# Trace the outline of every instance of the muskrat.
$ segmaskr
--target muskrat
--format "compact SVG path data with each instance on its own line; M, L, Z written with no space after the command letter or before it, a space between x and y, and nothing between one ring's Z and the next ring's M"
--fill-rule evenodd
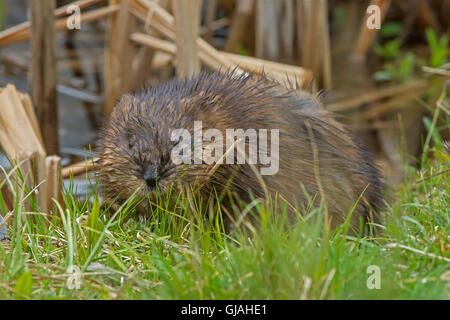
M99 150L99 164L102 169L101 181L105 188L106 199L123 201L134 194L143 197L154 195L156 189L163 194L174 186L180 188L200 182L202 192L206 194L214 189L219 193L226 187L246 201L251 201L252 197L262 198L277 194L294 206L305 204L308 198L323 199L333 228L343 223L352 209L351 225L358 230L361 221L379 223L378 213L381 207L383 187L382 178L373 161L372 157L321 104L316 96L300 90L289 89L269 79L264 75L240 74L231 71L223 73L205 73L189 78L174 80L136 93L122 96L112 113L109 121L102 131ZM207 163L203 160L188 164L173 160L173 149L179 147L179 137L174 140L173 131L183 127L195 137L195 121L201 121L203 131L213 128L226 137L227 129L258 130L264 129L278 133L278 142L271 134L267 134L266 150L279 151L274 159L279 163L276 174L260 175L256 169L268 168L268 164L251 164L248 158L242 163L227 164ZM256 141L246 137L244 147L249 150ZM224 141L217 140L224 154L229 151ZM214 140L203 138L202 151ZM234 160L244 152L233 152ZM140 211L147 211L148 207L142 206Z

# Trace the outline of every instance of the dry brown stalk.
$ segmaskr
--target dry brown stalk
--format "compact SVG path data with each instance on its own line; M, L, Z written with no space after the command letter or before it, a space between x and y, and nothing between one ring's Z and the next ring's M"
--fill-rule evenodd
M96 164L98 160L98 158L93 158L95 159L87 160L83 161L69 166L62 169L61 171L61 175L63 179L69 178L71 175L76 176L87 172L92 171L97 169Z
M360 33L355 49L354 54L355 52L355 58L360 59L365 59L366 56L371 47L374 40L380 29L369 29L366 22L370 14L367 14L364 19L362 25ZM381 12L381 20L383 20L391 4L391 0L371 0L371 5L375 5L379 7Z
M411 101L420 97L424 94L427 88L423 88L412 92L412 91L401 94L394 97L385 102L373 105L367 110L363 112L360 116L361 119L373 119L377 117L382 114L388 113L398 109L407 107L409 105L405 102Z
M40 127L45 148L49 154L58 154L59 145L58 134L58 122L57 93L56 88L57 84L56 67L56 42L54 16L55 6L55 0L49 1L30 1L31 21L32 26L31 49L32 53L31 64L31 75L30 79L31 93L33 104L36 109L36 114Z
M327 109L331 111L337 112L348 111L355 109L365 104L378 101L384 99L391 97L409 92L413 93L421 90L427 88L428 84L427 80L414 80L403 84L390 86L385 88L378 88L360 95L335 103L327 105Z
M230 29L224 51L231 52L235 52L239 45L242 44L246 36L246 32L241 31L243 30L247 30L250 22L253 15L254 7L254 0L238 0L235 11L233 15L232 23Z
M107 35L106 34L107 42L105 50L104 64L105 68L105 101L103 111L104 118L107 119L120 95L130 90L132 79L131 74L134 49L129 39L129 34L133 31L135 22L134 17L130 14L131 0L121 0L119 5L119 10L117 15L112 17L108 20ZM113 4L117 2L115 0Z
M317 82L321 87L329 89L331 86L331 61L328 16L328 7L327 0L297 0L297 13L299 45L299 51L301 54L301 65L306 68L312 71Z
M220 55L231 61L242 69L250 72L259 73L265 72L268 77L290 87L291 87L290 81L302 88L308 87L312 80L312 74L311 72L300 67L288 65L256 58L227 53L223 52L219 52ZM175 56L177 48L175 44L152 36L141 33L133 33L130 37L131 40L137 43L148 46L157 50L159 50ZM201 52L199 54L200 59L205 63L208 61L208 57ZM223 68L218 70L227 71Z
M200 73L200 62L198 54L198 48L196 43L199 33L201 1L197 0L179 0L172 2L172 7L175 19L174 20L175 23L174 28L176 36L175 40L177 47L177 73L178 77L185 77Z
M60 184L55 182L59 177L58 165L55 157L47 159L34 112L29 96L18 92L13 85L7 85L5 89L0 89L0 143L11 162L13 167L18 166L26 184L31 191L34 185L39 185L37 199L41 209L47 213L50 205L48 199L57 197L60 193ZM13 178L21 185L20 179L16 171Z
M166 37L175 42L176 40L174 29L175 22L173 16L163 8L156 3L151 2L148 0L132 0L132 7L140 14L136 15L141 19L145 17L151 9L153 13L151 24L156 30ZM243 72L237 66L220 55L220 53L203 39L199 37L197 39L197 43L199 55L203 54L204 60L203 62L209 67L217 70L222 68L229 69L234 69L238 72Z
M18 43L24 41L29 40L30 36L30 30L31 24L30 20L0 32L0 48L6 46ZM76 5L83 9L94 4L101 2L105 0L80 0L78 1L74 1L73 3L59 8L54 11L55 18L64 18L67 14L67 8L71 5ZM94 10L86 14L82 14L82 22L89 22L101 17L105 12L110 12L112 8L103 8ZM61 25L65 26L66 20L62 19L57 22L56 30L62 30Z

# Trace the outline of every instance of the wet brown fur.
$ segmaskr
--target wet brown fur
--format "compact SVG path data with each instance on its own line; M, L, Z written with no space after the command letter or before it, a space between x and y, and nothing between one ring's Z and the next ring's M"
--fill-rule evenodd
M210 128L220 129L225 137L225 129L280 129L279 160L279 172L271 176L262 176L269 192L273 194L277 193L292 204L305 204L306 198L301 183L310 196L318 199L325 198L332 227L336 227L345 220L350 209L358 202L351 220L353 227L358 228L360 217L365 223L369 220L379 222L376 212L381 208L383 187L380 174L373 162L371 155L364 150L333 116L323 108L317 98L303 91L290 90L261 76L239 75L229 72L225 74L216 73L210 74L205 73L190 79L176 80L143 91L134 95L124 95L112 113L110 121L103 130L99 152L102 171L101 180L106 189L106 198L124 200L139 188L138 194L144 196L151 192L143 180L143 168L151 164L157 166L159 174L158 188L164 193L173 185L189 185L199 180L207 189L214 188L220 191L235 173L230 189L245 200L249 200L249 191L258 197L264 197L264 189L249 165L220 165L212 176L207 177L213 165L174 165L169 156L173 146L170 136L173 129L185 128L192 132L194 120L203 122L203 130Z

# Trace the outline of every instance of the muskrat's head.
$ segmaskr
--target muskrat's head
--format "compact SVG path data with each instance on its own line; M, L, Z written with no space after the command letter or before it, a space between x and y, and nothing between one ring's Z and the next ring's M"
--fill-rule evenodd
M99 150L101 181L105 189L105 197L110 200L125 200L134 194L142 198L154 196L158 192L163 195L175 188L174 194L188 187L195 187L195 195L208 196L214 195L213 188L220 192L230 188L232 192L246 194L252 189L258 195L261 188L260 180L250 179L254 172L242 161L237 161L239 150L254 150L258 147L257 138L245 137L247 131L256 133L256 129L271 129L277 122L274 112L267 98L281 95L275 91L273 84L262 79L261 85L250 75L236 76L232 73L223 75L216 73L210 75L205 73L193 78L174 80L142 91L132 95L124 95L113 110L109 121L102 132ZM246 145L242 148L233 142L235 138ZM228 137L227 129L234 130L235 136Z
M99 156L100 178L105 190L105 196L109 199L125 200L134 194L139 198L153 197L158 189L159 194L167 193L173 186L180 190L183 186L197 182L206 181L206 173L211 166L203 164L186 164L181 161L174 161L172 153L174 148L180 149L180 145L188 143L190 149L192 138L181 138L173 135L174 130L183 128L192 132L194 120L179 110L186 108L186 100L172 99L163 100L155 98L151 92L135 95L126 95L121 98L112 113L109 121L102 131L98 152Z

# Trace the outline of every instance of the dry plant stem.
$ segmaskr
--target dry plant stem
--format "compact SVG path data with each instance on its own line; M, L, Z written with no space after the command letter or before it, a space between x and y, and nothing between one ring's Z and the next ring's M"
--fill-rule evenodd
M374 90L352 98L339 102L327 105L327 109L334 112L349 111L357 108L362 105L384 99L406 93L410 92L412 93L420 91L428 87L428 82L424 80L413 80L404 84L396 85Z
M155 50L149 47L146 46L139 48L137 53L134 59L132 67L132 74L133 74L131 87L131 91L133 91L145 84L151 74L153 61L155 56Z
M201 5L201 1L197 0L180 0L171 2L174 14L174 27L176 36L177 54L177 75L182 78L187 76L188 77L200 73L200 61L198 55L198 50L196 40L199 34L200 15Z
M328 8L327 0L297 0L298 20L298 33L301 57L301 65L306 68L312 71L317 82L320 86L329 89L331 86L331 62L329 30L328 20L327 16Z
M391 99L385 102L377 104L372 106L367 110L366 110L360 115L360 119L373 119L379 116L379 115L383 114L397 110L405 105L406 102L414 100L422 95L426 92L426 88L413 92L409 92L395 96Z
M0 188L0 192L2 195L4 200L5 208L5 212L9 212L9 211L13 210L14 206L14 198L12 193L8 187L7 183L6 185L5 183L1 189ZM0 215L1 217L1 213ZM1 230L1 226L0 228Z
M209 27L210 27L212 31L215 31L222 28L226 27L230 25L230 20L228 17L224 17L217 20L213 21ZM200 35L206 37L208 31L206 26L201 26L200 29Z
M133 41L142 45L148 46L157 50L159 50L169 54L174 55L176 54L176 45L168 41L157 38L146 34L140 33L134 33L130 35L130 39Z
M230 152L233 151L239 141L237 139L226 151L221 158L216 163L207 174L208 179L211 178L219 167L221 165L225 162L224 161Z
M13 93L18 96L20 100L27 117L30 122L34 132L39 141L41 146L43 145L43 142L37 118L32 104L30 96L28 94L24 94L18 91L17 91L15 87L11 85L7 85L8 90L16 91ZM4 88L0 88L0 94L5 90ZM15 104L16 102L17 104L17 99L13 99Z
M38 190L37 199L40 209L45 212L49 212L52 198L59 200L61 195L60 170L60 158L55 156L47 157L42 142L34 110L28 95L20 93L11 84L0 90L0 144L4 149L8 157L14 164L19 163L6 177L7 181L12 173L15 180L20 183L21 179L18 174L17 169L20 169L26 185L29 189ZM28 200L25 205L29 205Z
M387 248L399 248L407 250L426 256L440 260L448 262L450 262L450 259L445 257L441 256L435 254L420 250L404 245L397 243L391 243L384 246Z
M367 13L363 21L360 33L355 49L354 54L355 54L355 58L360 59L365 59L369 50L370 49L375 38L379 31L379 29L369 29L367 26L367 20L370 16ZM381 12L381 19L383 20L391 4L391 0L372 0L370 4L375 5L379 7Z
M259 199L254 199L251 203L246 206L239 216L236 222L235 221L235 226L237 229L244 220L247 215L257 204L261 203L261 200Z
M96 164L98 160L98 158L93 158L95 159L83 161L69 166L62 169L61 172L61 177L64 179L69 178L71 175L76 176L87 172L92 171L97 169Z
M279 13L282 3L281 1L259 0L256 3L255 17L256 15L255 23L256 21L255 28L255 53L256 57L274 60L280 56L279 35Z
M46 182L41 190L39 194L41 206L41 210L49 213L52 211L52 207L53 199L60 202L62 194L61 192L62 188L61 171L61 158L57 156L48 156L45 161L45 170Z
M45 212L49 211L52 198L59 199L61 194L60 190L61 186L59 182L60 176L60 158L55 156L47 157L42 142L34 110L28 95L20 93L12 85L8 85L5 89L0 89L0 144L4 149L6 154L13 164L18 163L16 167L11 170L10 174L6 175L6 181L11 174L15 180L20 183L21 179L19 176L17 169L19 169L24 179L24 183L29 189L38 190L37 199L39 207ZM29 206L28 200L24 205Z
M30 39L30 32L31 22L27 21L23 23L10 28L0 32L0 48L8 45L12 45L20 42L25 41ZM82 23L84 22L88 22L97 20L101 18L106 14L108 14L116 10L110 10L113 8L107 7L90 11L86 13L82 13L81 19ZM100 2L105 0L82 0L72 3L77 5L82 9L89 6ZM55 18L64 18L67 14L67 9L69 5L59 8L54 11ZM61 30L66 28L66 19L59 19L56 24L56 29Z
M112 111L117 99L125 92L129 91L131 84L131 75L133 56L133 47L128 36L132 31L134 27L134 17L130 14L131 0L122 0L119 5L119 10L117 16L109 17L107 29L105 55L105 102L103 110L104 119L107 119Z
M307 88L313 80L313 76L312 72L301 67L281 63L235 54L223 52L221 53L234 63L238 65L245 70L259 74L263 72L266 73L275 80L279 81L284 84L286 80L293 81L300 88Z
M27 155L37 154L40 156L45 157L45 151L39 137L36 133L33 122L27 114L26 107L24 107L20 94L13 85L9 85L0 91L0 143L10 159L18 159L22 155L29 154Z
M240 44L242 44L246 36L246 32L242 32L242 30L247 30L249 26L250 21L253 15L254 7L254 0L239 0L236 7L235 12L233 16L231 25L224 51L231 52L235 52Z
M425 72L435 74L442 75L448 77L450 77L450 71L444 69L428 67L429 66L422 66L422 70Z
M32 52L31 75L31 88L33 104L35 108L45 147L49 154L58 154L59 149L58 130L58 113L57 109L56 78L56 43L54 17L55 0L48 1L30 1L32 27L31 48Z
M299 88L305 88L312 82L312 73L309 71L299 67L274 62L260 59L222 52L220 54L240 67L241 69L259 74L265 72L270 78L290 87L291 86L290 82L297 84ZM130 36L131 40L135 42L175 56L177 48L173 43L148 35L140 33L135 33ZM207 64L208 58L201 51L199 54L201 61ZM218 67L212 69L226 72L228 69Z
M295 19L294 4L294 0L283 0L282 7L280 26L280 37L282 48L282 56L291 61L294 59L295 29Z
M205 40L209 42L209 44L212 40L214 30L213 25L215 18L217 6L217 0L209 0L207 3L205 23L205 27L204 36Z
M439 108L449 116L450 116L450 109L448 104L443 104L445 103L441 100L439 100L436 105L437 105L438 109Z
M150 10L154 10L153 16L151 24L155 29L166 37L175 42L176 40L174 29L175 22L173 16L168 13L164 8L147 0L132 0L133 8L142 14L137 17L143 18L141 15L145 16ZM218 51L204 40L198 36L197 40L198 52L204 55L204 63L209 67L215 69L225 68L226 69L235 69L238 73L243 71L234 64L227 60L226 58L222 57Z

